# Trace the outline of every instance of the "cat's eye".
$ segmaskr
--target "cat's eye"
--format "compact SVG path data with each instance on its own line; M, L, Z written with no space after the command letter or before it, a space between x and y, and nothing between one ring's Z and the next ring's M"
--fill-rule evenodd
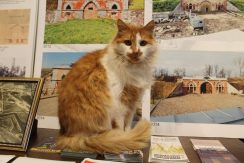
M148 42L144 40L141 40L140 42L140 46L144 46L148 44Z
M128 46L131 46L132 44L131 40L124 40L124 44Z

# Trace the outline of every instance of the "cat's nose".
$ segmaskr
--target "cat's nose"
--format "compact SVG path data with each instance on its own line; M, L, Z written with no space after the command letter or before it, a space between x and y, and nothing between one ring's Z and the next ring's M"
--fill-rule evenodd
M131 48L133 52L134 53L140 52L139 51L139 49L136 44L132 44Z

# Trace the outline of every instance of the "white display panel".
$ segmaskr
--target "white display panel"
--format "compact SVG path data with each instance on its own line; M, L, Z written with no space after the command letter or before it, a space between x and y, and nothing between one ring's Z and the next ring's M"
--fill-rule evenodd
M8 1L1 1L0 4L0 60L1 76L14 76L31 77L33 74L35 47L37 17L38 11L38 0L10 0Z
M206 6L202 6L195 4L189 5L190 1L186 0L173 4L176 1L171 1L171 5L165 6L163 1L152 0L152 17L156 23L155 35L159 43L159 52L155 67L158 71L155 71L155 84L151 93L152 99L147 99L149 104L156 103L147 110L151 110L150 115L153 122L153 134L158 135L187 136L212 137L227 137L244 138L244 127L243 123L244 119L244 109L243 90L242 85L244 81L244 50L243 46L244 42L244 35L243 28L244 24L242 16L243 12L238 6L230 8L229 2L218 7L214 2L207 2ZM226 8L228 12L221 10L221 8Z

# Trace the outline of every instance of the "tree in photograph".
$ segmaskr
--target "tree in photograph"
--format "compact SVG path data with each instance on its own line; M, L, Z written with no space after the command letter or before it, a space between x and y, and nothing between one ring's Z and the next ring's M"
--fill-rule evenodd
M234 59L234 64L238 66L239 72L239 76L242 77L244 76L243 69L244 71L244 59L242 57L238 57Z
M155 68L154 73L155 74L153 74L156 80L161 80L166 76L168 76L168 70L163 68Z
M227 72L226 73L227 77L231 77L232 72L233 71L229 69L225 71Z
M180 0L153 0L153 12L162 12L169 11L173 11L180 2Z
M186 71L185 68L176 68L174 71L174 75L178 77L182 77L186 75Z
M217 78L218 74L219 66L218 65L214 65L214 74Z
M226 74L226 70L222 67L219 72L218 75L218 77L223 78L225 78L227 73Z
M153 77L156 79L158 79L159 75L158 69L156 67L153 72Z
M160 71L160 76L168 76L168 70L166 69L161 68L159 71Z
M204 75L207 76L212 76L213 74L213 66L211 65L205 65Z

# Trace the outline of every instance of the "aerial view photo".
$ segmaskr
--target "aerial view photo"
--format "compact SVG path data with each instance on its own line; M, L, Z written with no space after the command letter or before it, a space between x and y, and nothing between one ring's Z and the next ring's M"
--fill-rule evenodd
M22 143L25 132L27 127L28 117L30 117L31 112L31 108L35 93L37 87L37 83L28 82L24 81L7 81L1 80L0 83L0 131L1 129L0 136L0 143L6 144L10 144L19 145Z

